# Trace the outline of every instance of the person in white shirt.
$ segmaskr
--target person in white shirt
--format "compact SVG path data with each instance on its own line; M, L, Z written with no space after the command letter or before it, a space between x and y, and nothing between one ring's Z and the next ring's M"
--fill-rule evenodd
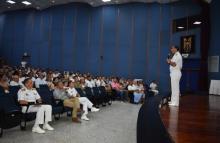
M47 85L47 83L45 78L41 72L38 77L35 81L35 87L38 88L41 86L39 85Z
M23 77L19 77L19 84L23 87L24 87L23 82L27 77L25 76L21 76Z
M87 77L87 79L85 79L85 86L88 87L93 88L94 86L93 85L93 81L92 83L91 77Z
M158 95L159 94L157 82L154 80L153 80L150 85L150 91L151 91L155 94L153 95Z
M93 108L93 103L86 97L80 97L80 96L76 90L74 86L74 82L70 81L69 84L69 88L68 86L67 93L70 95L68 96L77 97L79 98L80 105L81 104L83 105L83 109L84 113L82 114L81 119L84 120L89 121L89 118L87 116L88 112L88 108L91 109L92 112L96 112L100 110L98 109L94 107Z
M19 81L19 76L18 75L14 75L13 74L12 79L9 84L11 85L9 86L22 86Z
M143 90L142 88L138 86L137 81L134 80L132 85L128 85L128 91L133 91L134 93L133 92L134 98L134 103L139 103L142 97L144 97L144 91L143 93L144 88Z
M181 75L182 63L182 57L178 50L179 49L175 46L172 46L170 50L173 55L173 56L170 60L170 58L167 59L167 63L170 65L170 69L171 85L171 93L172 91L171 97L171 101L169 105L172 106L179 106L180 89L179 85L182 74Z
M42 101L37 91L33 87L33 82L31 78L28 78L24 80L24 87L19 90L18 93L18 102L22 105L28 105L30 102L35 103L34 105L30 105L28 109L29 110L27 110L27 106L23 106L22 108L22 112L25 113L26 111L29 112L37 112L36 117L35 123L33 129L32 127L32 132L41 133L45 133L45 129L51 131L55 129L51 127L48 122L52 121L52 109L51 105L41 105ZM43 129L38 125L43 124ZM37 104L38 103L40 104Z
M104 86L105 88L106 85L104 77L100 79L100 86Z
M99 87L101 86L101 78L99 76L95 81L96 86Z
M26 61L21 61L21 67L24 68L26 67L27 63Z

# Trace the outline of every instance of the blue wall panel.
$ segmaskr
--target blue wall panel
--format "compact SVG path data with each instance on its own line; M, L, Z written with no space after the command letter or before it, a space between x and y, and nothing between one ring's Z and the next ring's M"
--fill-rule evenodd
M51 18L50 12L45 12L44 10L41 14L40 30L39 30L41 34L40 33L41 41L41 45L39 46L40 58L39 64L40 64L42 68L48 68L49 66L48 60L49 52L49 45L50 27L50 23L52 16Z
M130 71L129 67L131 63L131 58L132 40L133 40L132 37L132 15L133 9L131 5L126 5L128 6L119 6L119 20L120 20L118 28L119 32L119 38L118 55L118 59L117 66L118 64L117 72L119 76L125 77L129 77L129 73Z
M62 44L63 50L63 69L66 70L72 70L73 66L74 68L73 61L73 51L74 31L74 17L76 12L76 8L70 9L70 8L65 11L64 14L64 22L62 26L63 32L62 30L63 40Z
M100 44L101 48L102 48L103 64L103 75L107 75L109 76L114 74L112 68L113 70L114 62L114 51L116 47L115 44L116 43L115 38L116 23L117 13L117 8L115 7L109 6L105 6L107 7L103 8L102 15L102 23L103 27L102 34L102 40Z
M90 37L90 45L88 49L90 49L87 51L89 51L87 56L89 56L88 64L86 65L88 70L89 71L93 74L96 75L100 74L100 55L99 48L100 44L101 24L101 16L102 8L100 7L96 9L94 8L92 12L91 19L91 23L90 21L91 26Z
M141 78L143 79L147 77L145 77L146 69L146 64L147 46L147 24L146 26L148 16L146 16L147 12L147 8L143 5L139 4L137 5L135 5L133 9L133 13L134 17L133 16L134 22L134 28L133 38L132 57L132 69L131 74L133 78ZM144 31L146 32L143 32Z
M151 25L150 28L151 29L150 34L151 37L150 38L151 40L148 52L150 52L148 60L149 58L148 72L150 72L151 73L149 77L149 81L156 80L158 80L157 73L158 67L160 62L158 58L159 46L159 31L160 13L160 6L156 4L154 4L150 7L151 15L149 19L148 18L149 22L147 22Z

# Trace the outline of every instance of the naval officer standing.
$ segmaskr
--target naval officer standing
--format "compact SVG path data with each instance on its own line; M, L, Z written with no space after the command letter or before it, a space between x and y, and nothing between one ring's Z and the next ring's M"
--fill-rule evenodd
M181 72L182 66L182 57L176 46L172 46L170 50L172 55L173 55L171 59L171 57L167 59L167 62L170 66L170 70L171 86L171 101L169 105L172 106L179 106L180 89L180 85L179 87L181 76L182 76Z

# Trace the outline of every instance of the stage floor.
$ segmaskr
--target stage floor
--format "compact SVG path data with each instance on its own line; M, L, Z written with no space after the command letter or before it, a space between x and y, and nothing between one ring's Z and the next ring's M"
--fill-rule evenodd
M211 95L209 96L189 95L181 96L180 107L164 106L160 109L160 112L161 118L164 124L172 138L175 143L220 143L220 96L215 96Z

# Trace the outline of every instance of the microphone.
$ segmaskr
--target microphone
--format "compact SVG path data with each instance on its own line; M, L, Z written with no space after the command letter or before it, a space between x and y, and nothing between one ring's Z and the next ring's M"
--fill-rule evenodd
M171 59L171 54L169 53L167 57L167 59Z

